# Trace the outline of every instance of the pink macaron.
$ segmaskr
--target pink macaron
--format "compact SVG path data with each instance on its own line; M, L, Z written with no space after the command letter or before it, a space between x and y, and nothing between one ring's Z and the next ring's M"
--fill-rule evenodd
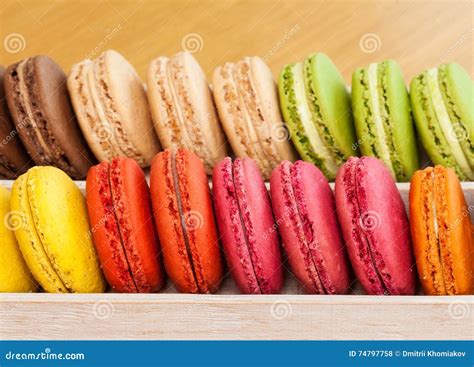
M401 295L415 293L415 277L414 260L411 248L410 229L403 201L389 170L380 160L370 157L351 157L340 169L336 178L335 192L337 213L352 265L359 281L367 293L372 294Z
M280 246L277 233L274 228L274 221L269 196L257 164L249 158L237 158L234 162L228 157L214 167L213 174L213 191L216 216L225 256L227 260L231 274L241 292L249 294L268 294L280 292L283 281Z
M284 161L275 168L271 176L270 183L271 199L276 222L282 238L283 247L286 253L293 273L308 293L327 294L339 294L346 293L350 288L350 275L346 251L342 238L336 214L335 202L333 193L326 178L318 168L311 163L299 161L293 164L288 161Z

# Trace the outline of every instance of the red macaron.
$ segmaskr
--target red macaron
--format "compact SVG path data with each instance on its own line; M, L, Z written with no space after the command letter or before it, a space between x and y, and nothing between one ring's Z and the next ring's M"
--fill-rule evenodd
M336 178L335 191L337 213L352 265L359 281L368 294L391 294L395 295L414 294L415 290L415 277L414 258L412 252L409 224L403 201L389 170L380 160L370 157L351 157L339 170Z
M106 279L116 292L154 292L159 290L164 282L164 274L161 263L159 244L154 224L149 191L143 171L133 159L123 157L114 159L110 162L103 162L91 168L88 173L86 184L86 198L88 211L91 223L92 234Z
M270 191L275 220L282 238L283 247L286 253L293 273L308 293L327 294L338 294L347 293L350 288L350 275L346 250L342 238L336 213L334 196L327 180L320 170L313 164L302 161L295 162L283 161L272 173L270 181Z
M274 228L274 220L267 190L257 165L254 161L248 158L237 158L233 163L230 157L226 158L214 167L213 178L213 190L216 215L224 251L232 276L242 293L277 293L281 288L283 281L281 258L278 235Z
M223 268L214 217L208 181L204 164L197 155L184 149L179 149L175 152L166 150L156 155L151 166L150 185L154 215L162 248L165 267L168 274L178 291L189 293L213 293L219 288L223 275Z

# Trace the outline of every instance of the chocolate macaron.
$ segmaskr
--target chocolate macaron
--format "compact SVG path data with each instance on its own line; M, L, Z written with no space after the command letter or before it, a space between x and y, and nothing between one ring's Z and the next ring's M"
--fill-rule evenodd
M85 177L89 168L95 163L94 157L90 151L82 135L72 110L67 90L66 76L62 69L49 57L40 55L28 58L12 65L6 70L4 83L8 106L21 139L31 157L37 165L52 165L61 169L73 178L80 179Z
M0 176L9 179L14 179L20 174L24 173L31 166L32 161L26 152L18 136L18 132L15 127L8 109L4 91L4 79L5 69L0 66Z

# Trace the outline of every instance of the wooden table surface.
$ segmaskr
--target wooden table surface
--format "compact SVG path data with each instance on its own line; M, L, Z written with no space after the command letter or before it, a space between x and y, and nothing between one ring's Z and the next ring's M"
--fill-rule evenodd
M95 57L108 48L115 49L127 56L143 78L150 60L160 55L170 55L184 49L192 50L209 76L217 65L249 55L259 55L267 61L276 77L284 64L301 59L312 52L319 51L327 53L341 70L349 85L354 68L379 60L393 58L401 64L406 80L410 80L416 73L445 61L454 60L462 64L473 75L473 15L474 3L470 1L429 1L425 2L381 1L287 1L264 0L245 1L175 0L160 1L144 0L140 1L112 0L105 1L83 0L70 1L4 0L0 6L0 26L2 43L0 64L6 65L34 54L47 54L56 60L68 72L72 64L88 57Z

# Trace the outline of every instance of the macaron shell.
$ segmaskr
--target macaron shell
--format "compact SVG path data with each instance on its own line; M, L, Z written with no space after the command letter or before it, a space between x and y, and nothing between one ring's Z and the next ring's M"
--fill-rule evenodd
M66 86L66 76L60 67L52 60L46 56L36 56L10 66L6 71L5 84L8 105L20 137L28 152L38 165L54 165L68 173L73 178L80 179L86 176L88 170L95 161L94 157L87 146L83 137L72 110ZM27 101L34 113L30 115L21 101ZM27 92L22 91L20 75L28 88Z
M4 219L0 226L0 292L32 292L36 290L37 284L27 266L20 251L18 243L12 230L22 225L22 219L18 212L11 211L10 200L11 195L9 190L0 186L0 218Z
M143 83L130 63L116 51L108 50L94 60L85 60L73 66L67 82L74 108L81 128L96 157L101 161L108 160L120 156L125 156L135 159L141 167L148 167L154 155L161 149L153 127Z
M71 291L81 293L98 293L104 291L105 285L94 246L90 234L90 230L85 199L77 186L65 173L54 167L45 167L41 168L31 168L27 184L29 201L32 212L36 230L50 259L64 283ZM57 213L61 213L61 221L57 217Z
M258 57L250 57L250 69L251 73L250 77L257 91L261 104L259 107L266 120L270 122L269 130L269 135L276 150L279 158L276 162L272 162L274 168L281 160L295 161L297 157L295 152L288 138L284 139L278 134L282 132L283 127L282 123L283 119L280 112L278 100L278 93L275 81L270 69L262 59ZM265 176L269 179L271 173Z
M386 60L386 91L387 95L386 100L387 105L390 112L391 126L392 139L394 147L402 169L397 175L397 181L409 181L412 175L419 167L419 156L413 121L411 115L411 109L409 97L400 67L394 60Z
M213 91L216 104L223 128L229 140L233 150L238 157L249 157L255 160L262 172L264 178L269 178L272 170L283 159L294 161L296 156L289 140L289 136L283 123L278 104L276 84L268 67L259 57L247 57L235 63L227 63L223 66L216 68L213 74Z
M114 107L121 118L120 126L127 138L135 148L141 159L139 162L141 166L148 166L154 156L161 148L154 130L145 91L141 80L132 66L118 53L112 50L108 50L104 55L104 77L108 84L108 91Z
M427 170L423 171L419 170L414 173L411 180L409 196L410 210L410 224L415 258L419 276L425 294L446 294L446 289L444 283L438 246L436 238L430 234L434 233L434 219L432 206L425 204L425 198L432 195L432 187L428 187L423 183Z
M352 116L351 99L345 82L339 71L330 59L324 53L318 53L311 56L307 59L307 66L310 78L307 82L310 86L316 97L315 101L322 116L327 130L323 138L327 143L335 145L342 153L347 158L354 155L358 155L358 151L357 146L353 147L356 139Z
M354 72L352 80L352 103L354 115L354 119L358 140L357 142L363 155L373 156L383 160L398 182L408 181L413 173L419 166L419 157L415 138L414 125L410 113L410 107L408 95L401 70L397 63L390 59L377 64L377 90L379 101L379 111L376 111L383 125L383 135L378 133L370 100L373 96L369 87L368 70L372 65L358 69Z
M458 179L452 169L437 166L433 168L428 168L422 171L417 171L413 177L410 189L410 209L411 227L418 270L423 288L426 294L434 295L457 294L472 294L474 290L473 267L473 256L474 252L469 211ZM434 205L436 205L437 224L439 228L439 239L436 239L435 232ZM437 203L432 202L436 197Z
M441 72L445 72L443 95L445 102L451 109L449 112L452 120L457 121L454 126L459 137L458 138L468 161L472 168L474 165L474 153L473 149L474 143L474 82L466 70L456 63L448 63Z
M176 153L177 165L177 169L180 174L180 178L179 183L182 197L185 223L190 241L197 248L193 255L193 260L197 273L198 279L202 278L200 289L209 288L210 292L214 292L219 288L223 275L223 269L217 233L208 181L202 162L197 155L181 150Z
M160 289L164 281L164 275L161 267L160 250L152 212L150 196L144 173L133 159L127 158L119 158L111 162L111 176L113 200L121 234L130 268L135 283L139 292L153 292Z
M293 165L286 161L274 170L270 183L272 201L275 217L291 267L297 277L302 283L307 292L336 294L345 293L349 290L350 280L347 255L338 224L333 194L325 177L312 163L298 161Z
M205 162L207 172L211 174L213 165L222 159L227 155L227 146L223 132L218 119L208 82L200 66L194 57L189 52L181 52L170 58L160 57L151 62L148 70L147 85L147 94L155 128L162 144L165 149L175 149L182 147L195 152Z
M95 85L94 62L90 60L85 60L72 66L67 82L68 89L73 106L81 129L88 144L95 156L100 161L106 161L114 157L122 155L120 148L114 133L114 128L105 116L105 111L100 112L96 109L96 105L100 105L100 99L98 96L98 91Z
M194 153L181 149L176 152L175 156L168 150L156 156L153 162L150 176L152 200L155 219L162 247L166 271L178 290L182 292L193 293L211 293L217 290L222 279L223 271L207 178L203 163ZM174 189L177 182L179 189L179 193ZM175 169L176 181L174 175Z
M421 142L425 150L434 164L453 168L460 179L465 180L470 179L460 167L453 156L452 151L438 121L433 104L430 99L430 92L427 83L427 72L425 71L412 79L410 86L410 99L414 118L418 134Z
M225 254L232 274L240 290L244 293L277 293L281 288L283 281L283 277L278 236L273 227L274 223L269 197L257 164L249 158L239 158L233 163L227 158L214 168L213 185L218 222ZM229 172L231 166L233 173Z
M11 115L8 109L7 103L4 91L4 79L5 69L0 65L0 150L0 175L8 179L14 179L20 174L24 173L31 166L32 162L31 158L28 155L18 135L18 133L12 120Z
M30 170L17 179L12 186L11 201L12 212L18 213L21 219L22 224L15 229L15 235L24 259L33 276L44 290L51 293L61 292L65 293L69 291L59 276L52 264L45 250L36 230L32 213L30 207L27 183Z
M89 169L86 184L86 197L88 210L94 242L100 261L101 267L108 282L114 290L121 292L136 292L137 289L131 274L123 246L118 225L114 211L115 206L110 185L110 171L108 162L103 162Z
M415 290L414 263L411 248L408 221L400 194L389 171L381 161L371 157L350 158L339 171L336 180L336 204L338 216L352 265L359 280L366 291L371 294L413 294Z
M252 265L251 258L247 244L245 229L242 223L238 201L236 195L236 191L233 180L233 166L231 158L227 157L214 167L212 178L213 182L212 188L217 222L224 252L230 272L240 291L245 294L257 293L261 293L255 272Z
M69 291L81 293L96 293L104 291L105 285L91 237L85 200L76 184L63 172L55 167L35 167L29 170L27 174L26 190L31 216L35 231L47 257L56 274ZM61 213L60 218L57 213Z

